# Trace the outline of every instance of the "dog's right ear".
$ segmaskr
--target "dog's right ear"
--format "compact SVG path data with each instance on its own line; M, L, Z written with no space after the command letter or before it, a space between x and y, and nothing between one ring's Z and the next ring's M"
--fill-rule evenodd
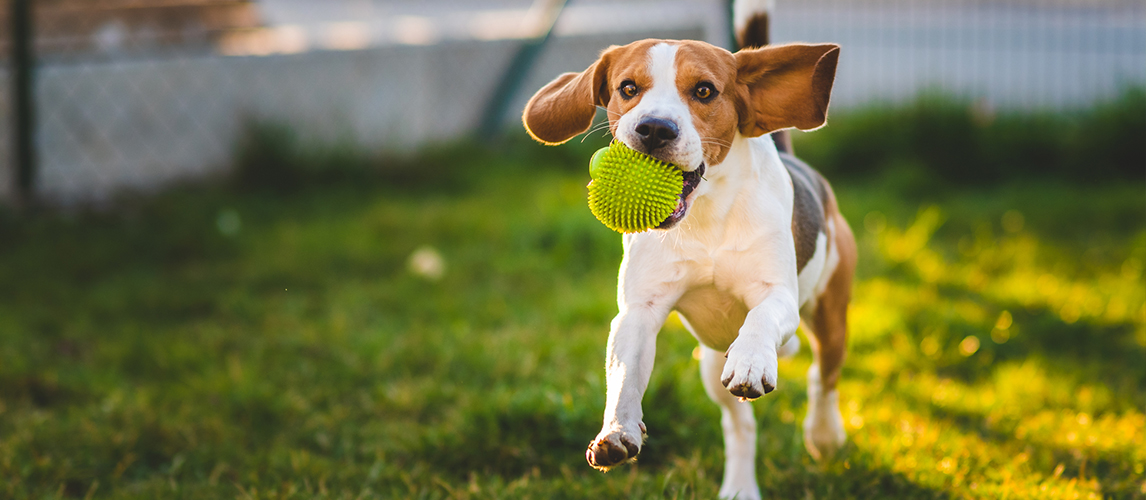
M526 130L534 139L547 145L558 145L587 130L590 126L595 115L597 106L608 106L610 94L607 88L607 70L613 47L603 53L596 62L583 72L562 74L537 92L525 106L522 118Z
M831 44L810 45L804 44L789 44L739 51L735 55L738 66L737 79L743 90L740 100L740 132L747 137L755 137L775 131L790 128L813 130L825 124L840 50L839 45Z

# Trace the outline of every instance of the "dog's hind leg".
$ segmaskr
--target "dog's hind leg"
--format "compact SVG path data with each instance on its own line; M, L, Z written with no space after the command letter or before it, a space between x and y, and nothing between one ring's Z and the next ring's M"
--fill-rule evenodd
M725 466L722 484L719 495L723 499L761 499L759 488L756 483L755 460L757 437L756 421L751 403L741 401L727 390L721 382L721 374L724 368L725 360L724 353L701 345L700 371L704 386L710 398L720 406L722 415L721 421L725 444Z
M806 315L805 322L811 331L809 339L814 359L807 376L808 412L803 424L805 445L809 453L818 460L829 459L843 446L846 437L840 412L837 386L846 352L847 325L846 320L852 280L856 259L856 250L853 236L844 219L837 213L834 218L836 232L834 240L839 259L823 292L817 297L815 308Z

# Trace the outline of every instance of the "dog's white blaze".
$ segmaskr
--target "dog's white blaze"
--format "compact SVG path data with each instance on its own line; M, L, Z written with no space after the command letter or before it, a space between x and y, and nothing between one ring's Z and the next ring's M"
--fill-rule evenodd
M703 152L699 134L694 126L691 111L683 99L676 84L676 59L678 47L672 44L660 43L650 48L648 55L648 70L653 82L651 88L644 89L639 104L622 116L618 122L617 131L618 138L634 149L641 150L641 141L635 130L643 119L653 117L669 120L679 127L679 138L657 152L657 156L663 160L682 166L686 170L692 170L698 167L703 160Z
M642 101L641 105L650 104L654 112L663 108L666 112L670 110L679 112L678 107L687 109L676 90L676 67L675 63L678 46L665 43L655 45L649 49L649 71L653 80L653 86Z

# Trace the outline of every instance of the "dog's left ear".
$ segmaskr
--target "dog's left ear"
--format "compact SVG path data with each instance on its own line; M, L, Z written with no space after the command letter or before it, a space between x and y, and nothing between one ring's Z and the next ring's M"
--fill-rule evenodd
M803 43L742 50L734 54L738 67L737 80L739 87L738 106L740 131L744 136L753 137L788 128L807 130L818 128L825 123L839 55L839 46L834 44L807 45Z
M605 88L609 64L616 47L611 47L603 52L597 61L581 73L566 73L559 76L537 92L529 101L523 111L522 120L527 131L534 139L547 145L555 145L560 144L585 131L589 128L595 115L597 106L608 106L610 92Z

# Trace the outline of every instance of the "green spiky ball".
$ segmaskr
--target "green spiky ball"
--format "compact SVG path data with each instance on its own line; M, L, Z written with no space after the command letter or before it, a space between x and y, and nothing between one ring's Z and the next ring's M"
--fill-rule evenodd
M682 171L674 166L634 150L619 141L614 141L611 145L596 152L590 162L590 175L593 179L588 186L588 204L593 215L608 227L623 234L641 232L659 225L673 213L684 185Z

